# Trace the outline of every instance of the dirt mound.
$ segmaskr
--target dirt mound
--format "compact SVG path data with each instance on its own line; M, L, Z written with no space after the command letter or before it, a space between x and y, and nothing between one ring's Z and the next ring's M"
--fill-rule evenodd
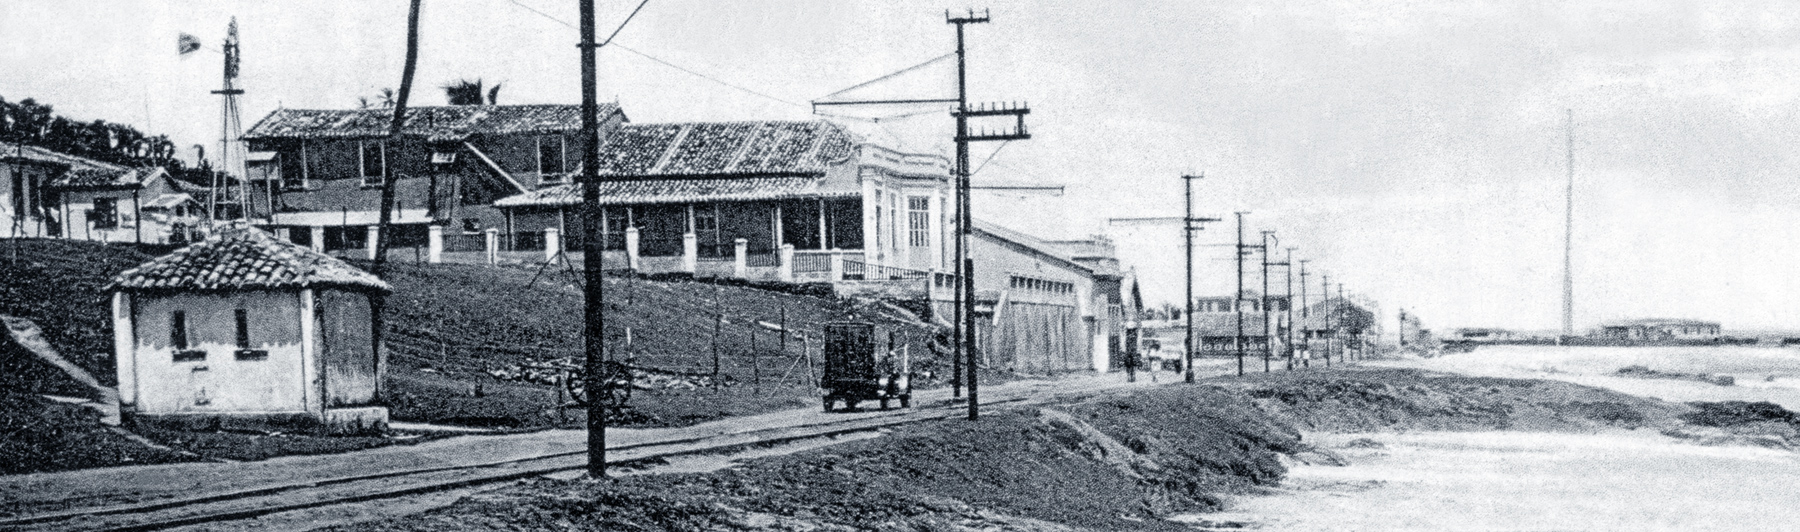
M1774 403L1768 402L1727 401L1723 402L1688 402L1695 410L1681 416L1683 420L1696 425L1715 427L1727 427L1761 422L1800 423L1795 413Z
M1144 392L1128 397L1100 397L1036 409L989 412L977 423L949 420L903 427L888 436L751 462L739 468L714 473L626 477L607 482L541 480L475 497L420 515L349 527L353 530L507 530L528 529L665 530L1189 530L1185 526L1159 519L1172 514L1219 509L1220 496L1274 484L1286 473L1278 456L1306 449L1293 429L1267 419L1247 398L1215 387L1181 387Z
M1587 431L1605 427L1637 428L1641 426L1670 424L1686 407L1606 390L1555 381L1470 377L1400 369L1369 369L1327 372L1288 372L1213 379L1215 383L1242 391L1277 418L1308 429L1341 432L1360 432L1390 430L1483 430L1506 429L1556 431Z

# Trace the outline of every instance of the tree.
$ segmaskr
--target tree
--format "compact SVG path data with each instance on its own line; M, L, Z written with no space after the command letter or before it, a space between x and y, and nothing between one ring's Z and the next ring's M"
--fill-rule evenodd
M484 81L478 78L472 81L465 79L443 85L449 105L480 105L484 104L483 95L486 94L486 103L490 105L497 105L497 95L502 85L497 83L493 86L484 90Z

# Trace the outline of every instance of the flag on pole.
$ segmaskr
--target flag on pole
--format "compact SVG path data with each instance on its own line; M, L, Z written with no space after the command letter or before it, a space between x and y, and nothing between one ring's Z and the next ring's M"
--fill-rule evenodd
M183 56L196 51L201 48L201 42L195 36L185 33L180 33L178 37L178 54Z

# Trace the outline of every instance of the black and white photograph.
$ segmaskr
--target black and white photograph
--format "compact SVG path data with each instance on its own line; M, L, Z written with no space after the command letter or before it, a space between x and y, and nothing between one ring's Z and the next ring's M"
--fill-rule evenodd
M4 0L0 10L0 531L970 531L1740 531L1799 529L1800 525L1800 153L1800 4L1776 1L1008 0L956 5L905 0Z

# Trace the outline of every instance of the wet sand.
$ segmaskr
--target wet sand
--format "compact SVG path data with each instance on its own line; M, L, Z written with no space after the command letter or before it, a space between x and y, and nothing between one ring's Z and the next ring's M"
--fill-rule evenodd
M1618 430L1592 434L1518 432L1428 432L1353 434L1308 433L1307 440L1342 454L1350 466L1293 464L1281 487L1265 495L1233 497L1228 512L1186 516L1189 521L1214 526L1244 525L1271 530L1776 530L1800 528L1800 492L1792 489L1793 480L1800 477L1800 452L1743 445L1707 446L1646 430ZM1369 362L1373 366L1414 368L1478 376L1554 379L1672 401L1771 401L1791 409L1800 408L1800 390L1783 385L1800 358L1790 350L1727 348L1640 350L1609 348L1504 347L1423 360ZM1722 386L1691 381L1625 378L1611 373L1632 363L1664 370L1736 375L1744 385Z
M1433 432L1402 434L1316 434L1307 438L1338 451L1351 461L1349 466L1294 465L1282 487L1270 495L1235 497L1228 512L1190 517L1215 522L1240 522L1275 530L1776 530L1800 524L1800 493L1790 487L1800 473L1800 455L1788 451L1739 446L1713 447L1685 443L1653 433L1633 432L1593 435L1510 432ZM1378 441L1382 448L1346 448L1346 443L1360 439Z

